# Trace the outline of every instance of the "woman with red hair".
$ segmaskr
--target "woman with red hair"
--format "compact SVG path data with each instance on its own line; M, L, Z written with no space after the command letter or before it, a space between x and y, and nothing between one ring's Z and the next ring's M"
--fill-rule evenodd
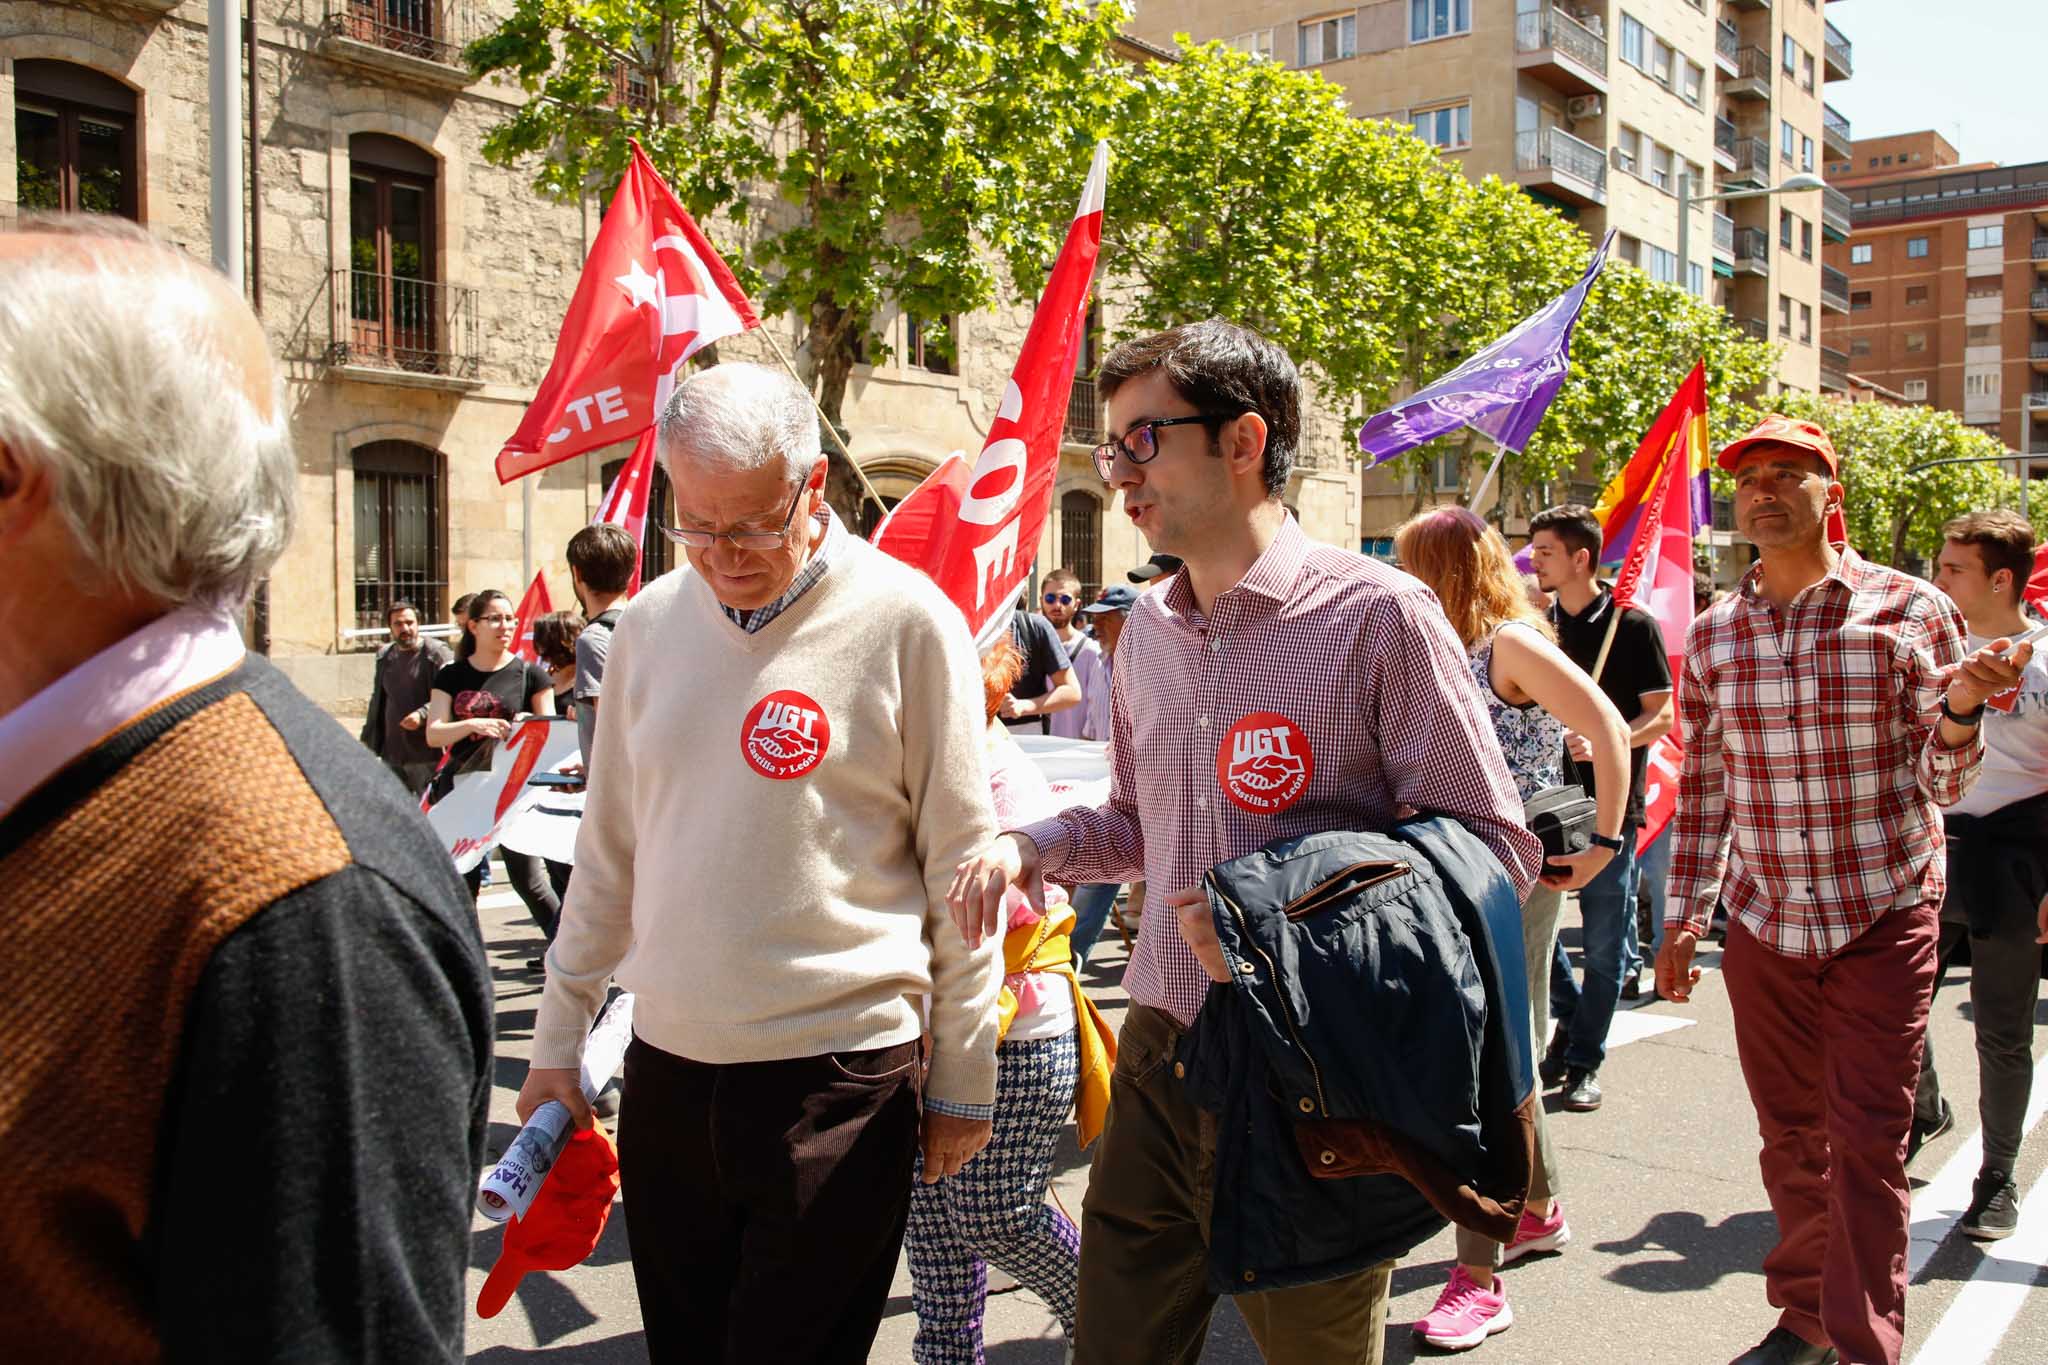
M1548 622L1533 604L1504 540L1465 506L1448 506L1420 513L1397 529L1394 545L1401 567L1431 587L1464 646L1512 775L1525 802L1538 791L1561 784L1566 727L1592 742L1598 812L1596 844L1583 853L1550 862L1523 909L1526 978L1533 1014L1532 1039L1547 1036L1547 982L1562 894L1590 882L1619 847L1630 776L1627 729L1614 705L1556 645ZM1417 1336L1441 1349L1473 1348L1514 1321L1495 1268L1535 1252L1561 1250L1571 1237L1557 1193L1557 1170L1540 1105L1536 1111L1539 1161L1520 1227L1506 1248L1466 1228L1457 1230L1457 1261L1448 1284L1431 1312L1414 1325Z

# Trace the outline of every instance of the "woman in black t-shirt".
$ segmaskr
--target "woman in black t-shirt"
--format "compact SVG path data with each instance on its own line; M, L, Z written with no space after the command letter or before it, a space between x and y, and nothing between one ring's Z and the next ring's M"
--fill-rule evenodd
M445 796L459 773L491 743L506 738L520 714L554 716L553 685L546 671L512 653L518 628L515 606L505 594L489 590L475 594L465 611L456 661L443 667L433 678L425 736L428 745L450 751L429 790L432 801ZM514 887L545 936L552 941L559 918L559 903L539 859L501 847L500 853ZM466 877L474 897L481 883L482 862Z

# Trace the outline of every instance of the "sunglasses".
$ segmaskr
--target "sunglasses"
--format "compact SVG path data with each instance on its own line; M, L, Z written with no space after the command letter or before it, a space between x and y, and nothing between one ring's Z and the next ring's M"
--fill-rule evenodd
M1072 594L1048 592L1042 597L1046 605L1072 605L1077 600Z

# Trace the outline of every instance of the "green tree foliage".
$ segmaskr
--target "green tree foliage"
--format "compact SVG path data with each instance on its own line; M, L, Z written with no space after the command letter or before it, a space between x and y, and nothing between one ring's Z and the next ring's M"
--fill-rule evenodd
M1869 558L1903 569L1912 554L1931 561L1942 547L1941 527L1949 520L1967 512L2017 504L2018 481L1996 463L1947 465L1909 475L1908 470L1940 460L2003 456L2003 443L1964 424L1955 413L1927 407L1860 403L1802 393L1781 393L1770 400L1768 409L1815 422L1827 431L1841 459L1849 542Z
M1026 277L1046 268L1070 219L1092 141L1107 129L1125 70L1110 48L1124 10L1072 0L517 0L510 17L466 52L473 71L512 75L531 97L485 138L485 156L496 164L534 163L536 189L559 200L611 193L637 139L688 209L705 224L766 314L792 314L806 323L801 360L812 371L824 410L836 423L856 355L878 351L874 317L885 299L922 318L981 310L995 300L1001 264Z

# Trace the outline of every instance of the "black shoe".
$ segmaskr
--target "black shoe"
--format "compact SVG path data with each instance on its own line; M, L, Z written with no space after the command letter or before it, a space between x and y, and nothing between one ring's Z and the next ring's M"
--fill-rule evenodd
M1980 1241L1999 1240L2012 1234L2016 1230L2017 1216L2016 1187L2007 1172L1988 1168L1979 1174L1974 1185L1972 1201L1959 1226L1965 1235Z
M1630 975L1621 986L1619 998L1624 1001L1634 1002L1641 998L1641 982L1639 973Z
M1835 1365L1839 1358L1835 1348L1812 1345L1785 1327L1773 1328L1762 1342L1733 1361L1730 1365Z
M545 974L546 965L544 958L536 958L526 960L525 968L529 972L539 974Z
M1562 1103L1564 1109L1571 1112L1585 1113L1598 1110L1603 1102L1603 1094L1597 1078L1597 1071L1580 1068L1570 1068L1565 1079Z
M1924 1145L1928 1142L1946 1133L1954 1126L1955 1119L1951 1104L1944 1098L1939 1101L1941 1110L1934 1120L1923 1120L1916 1115L1912 1121L1905 1153L1905 1163L1910 1165Z
M1545 1088L1554 1088L1561 1084L1565 1078L1568 1069L1564 1056L1568 1041L1565 1028L1560 1024L1554 1030L1544 1054L1538 1065L1538 1074Z

